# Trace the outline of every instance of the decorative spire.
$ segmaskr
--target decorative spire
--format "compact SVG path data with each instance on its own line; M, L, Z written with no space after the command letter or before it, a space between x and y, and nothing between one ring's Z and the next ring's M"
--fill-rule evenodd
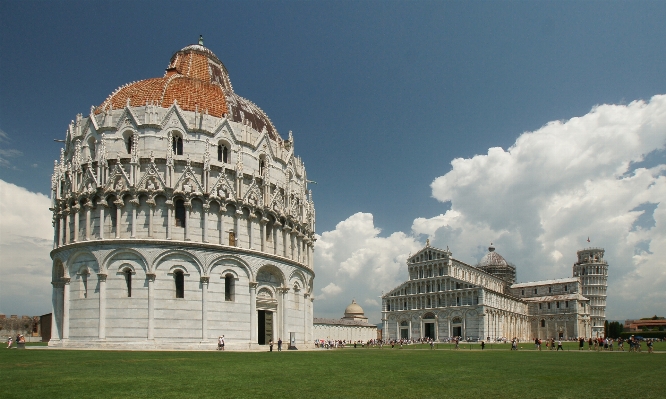
M199 37L198 44L201 46L205 45L204 44L203 36L201 34Z

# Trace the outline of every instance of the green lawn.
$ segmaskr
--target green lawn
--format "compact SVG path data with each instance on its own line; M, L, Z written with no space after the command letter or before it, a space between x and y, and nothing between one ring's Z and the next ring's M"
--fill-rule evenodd
M349 349L250 353L232 352L136 352L51 350L47 349L0 350L0 390L3 398L114 397L188 398L197 397L360 397L364 398L381 397L451 397L552 398L663 397L666 387L665 373L666 354L592 352L572 350L568 352L491 350L414 350L417 346L410 346L410 350L389 349Z

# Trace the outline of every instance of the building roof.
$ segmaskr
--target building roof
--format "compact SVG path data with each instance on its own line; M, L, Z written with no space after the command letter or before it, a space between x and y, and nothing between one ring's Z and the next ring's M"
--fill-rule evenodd
M313 319L313 324L339 325L352 326L378 327L376 325L370 324L365 321L360 320L338 319L316 318Z
M234 93L226 67L212 51L203 46L203 39L199 43L187 46L177 52L172 56L164 76L137 81L121 86L112 93L107 98L94 112L98 114L112 108L117 109L128 105L134 107L153 105L167 108L176 102L181 109L188 111L196 111L220 118L225 116L233 121L249 125L258 132L266 130L271 139L281 141L277 131L268 117L256 104Z
M566 294L545 296L521 298L524 302L540 302L559 301L573 300L586 301L590 300L578 293L574 293L572 294Z
M547 280L531 282L513 284L510 288L519 288L537 286L568 283L579 282L578 278L573 277L571 278L566 278L550 280Z

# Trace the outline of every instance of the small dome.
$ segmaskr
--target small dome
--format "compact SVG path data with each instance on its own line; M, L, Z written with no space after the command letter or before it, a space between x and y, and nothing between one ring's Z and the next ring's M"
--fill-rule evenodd
M495 247L491 244L488 250L489 252L481 259L477 266L479 267L492 266L508 266L508 262L500 255L495 251Z
M346 307L345 312L345 317L353 317L364 316L364 311L361 306L356 303L355 300L352 300L352 303Z

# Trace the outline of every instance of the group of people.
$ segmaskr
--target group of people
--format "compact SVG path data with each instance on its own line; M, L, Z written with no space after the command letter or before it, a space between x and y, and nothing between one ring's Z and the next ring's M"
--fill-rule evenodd
M15 341L16 342L18 348L19 344L25 344L25 338L23 334L17 334L16 339L17 340L14 341L12 337L8 337L7 346L8 349L12 348L12 345Z
M282 338L278 338L277 345L277 351L282 351L282 344L284 342L280 339ZM269 351L272 352L273 352L274 343L272 339L270 340L269 341Z

